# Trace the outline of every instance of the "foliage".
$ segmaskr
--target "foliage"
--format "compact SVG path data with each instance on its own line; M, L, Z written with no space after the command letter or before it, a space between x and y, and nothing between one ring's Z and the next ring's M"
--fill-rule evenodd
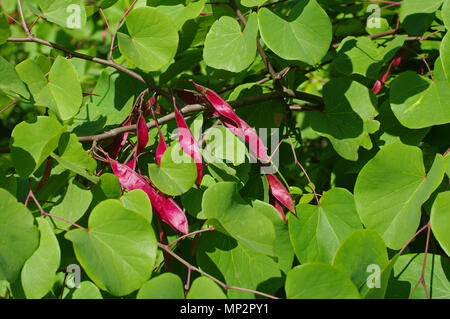
M327 0L114 0L91 1L73 0L4 0L0 2L0 164L0 298L67 299L134 298L215 299L246 298L450 298L450 144L450 0L357 1ZM371 15L374 2L380 8L381 17Z

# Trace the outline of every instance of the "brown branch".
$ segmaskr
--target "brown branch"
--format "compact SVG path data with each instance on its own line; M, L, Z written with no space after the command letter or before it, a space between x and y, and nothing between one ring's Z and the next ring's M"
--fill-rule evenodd
M321 111L323 103L321 98L315 95L303 92L288 90L285 92L276 91L256 96L246 97L229 103L232 107L237 108L259 103L284 97L294 98L318 104L317 109ZM114 137L125 132L131 131L136 129L136 125L130 125L116 128L106 132L96 135L79 137L79 141L82 142L97 141ZM188 105L179 110L184 115L206 110L208 107L200 104L192 104ZM165 123L175 118L174 112L159 118L157 123L161 124ZM155 127L155 121L147 122L147 128L149 129ZM293 110L298 110L298 108L293 108Z
M170 94L158 87L153 84L147 80L139 74L111 60L107 60L96 57L91 56L73 51L55 43L50 42L36 37L33 35L26 37L12 37L8 38L8 42L32 42L37 43L56 49L65 53L71 57L78 58L93 62L114 68L128 75L145 84L148 88L169 99L171 99Z

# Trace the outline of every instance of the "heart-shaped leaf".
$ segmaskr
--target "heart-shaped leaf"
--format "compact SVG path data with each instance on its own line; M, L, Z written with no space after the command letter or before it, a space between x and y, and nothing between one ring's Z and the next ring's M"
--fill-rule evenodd
M190 157L183 152L180 153L180 148L178 144L167 149L161 159L160 167L156 164L149 164L149 175L152 182L159 190L168 195L175 196L180 195L188 191L194 184L197 178L197 170L196 165Z
M214 68L226 70L232 72L239 72L249 67L255 58L256 52L256 38L258 30L258 26L256 14L252 14L248 19L247 24L244 31L242 32L238 22L233 17L224 16L215 22L206 36L205 45L203 53L204 59L206 64Z
M296 5L292 10L287 20L279 16L267 8L260 8L258 15L259 29L263 40L272 51L281 57L288 60L298 60L313 65L319 63L326 53L331 43L332 27L330 20L326 13L315 0L299 0Z
M358 82L353 81L349 78L339 78L330 81L324 87L324 92L325 110L323 113L317 112L311 112L311 126L315 132L328 138L339 155L348 160L356 161L358 158L358 151L360 146L370 150L373 146L369 135L377 131L379 127L379 122L374 119L377 114L375 97L369 89Z
M154 8L150 7L141 7L131 11L126 20L126 24L129 34L118 33L119 48L121 53L131 62L144 71L154 71L159 69L167 64L174 58L178 44L178 35L176 26L169 16Z
M269 219L243 200L237 191L237 184L230 182L220 182L209 187L203 196L202 205L202 210L207 218L217 220L227 233L236 239L254 249L269 255L274 255L273 247L275 238L275 232L273 223Z
M331 190L324 192L320 202L320 206L307 204L298 204L296 208L298 213L298 218L289 218L289 232L292 244L297 257L301 263L314 262L318 262L331 263L338 248L347 236L351 234L354 230L361 229L362 225L357 214L353 195L347 190L340 188L332 188Z
M63 121L73 118L79 111L82 101L82 93L81 86L78 80L78 74L72 63L67 59L61 56L58 56L50 70L48 81L39 67L36 63L30 60L26 60L16 66L16 70L23 81L28 85L35 100L36 105L50 108Z
M148 220L138 213L125 208L119 200L108 199L97 205L90 214L89 221L89 231L78 229L69 232L64 236L73 243L75 255L88 275L96 285L116 296L126 295L141 287L144 282L149 278L156 258L157 243L153 229Z
M362 289L363 285L365 285L369 275L367 271L369 265L375 265L382 269L386 267L389 261L386 247L381 237L374 231L365 229L353 231L345 240L344 240L337 251L333 261L333 265L348 275L358 289Z
M402 73L391 82L390 95L391 109L401 124L409 128L414 129L422 128L442 124L450 123L450 84L444 79L439 79L442 73L442 65L440 60L436 60L435 67L435 81L433 82L427 78L419 75L415 72L409 71Z
M420 207L429 197L441 182L445 172L445 162L442 155L437 154L430 170L426 174L422 156L422 152L419 148L402 144L395 142L384 147L365 165L358 175L355 186L355 198L357 210L363 224L368 228L377 231L390 249L400 249L416 231L420 220Z

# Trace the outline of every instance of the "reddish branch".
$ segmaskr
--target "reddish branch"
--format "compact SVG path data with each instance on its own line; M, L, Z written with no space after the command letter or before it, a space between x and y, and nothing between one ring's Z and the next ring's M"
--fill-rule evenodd
M195 271L206 277L207 277L214 281L226 290L233 289L251 293L255 294L272 299L278 299L280 298L265 293L245 288L230 286L217 279L211 275L196 267L191 264L175 253L170 249L170 247L161 243L158 243L158 247L169 254L174 258L184 265L188 268L188 278L190 279L189 273L192 271Z

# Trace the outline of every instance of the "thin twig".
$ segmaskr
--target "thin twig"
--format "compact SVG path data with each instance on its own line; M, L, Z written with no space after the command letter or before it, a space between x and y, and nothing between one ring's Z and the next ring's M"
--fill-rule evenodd
M112 36L110 49L108 57L109 60L112 60L112 56L114 48L114 44L115 38L120 27L125 18L126 18L135 4L137 0L134 0L133 2L128 9L127 9L118 23L116 27L116 29L113 35Z
M204 229L199 230L186 234L182 236L181 236L173 241L166 246L170 247L174 245L174 244L187 237L201 233L214 230L214 228L212 225L211 227Z
M13 102L4 108L0 111L0 115L2 113L14 105L17 104L18 100L14 100Z
M28 28L24 17L22 5L21 0L18 0L18 7L21 18L22 23L21 23L24 30L29 37L31 36L31 34Z
M91 56L70 50L62 46L36 37L32 35L28 37L12 37L8 38L8 42L33 42L41 44L58 50L64 52L69 56L73 58L78 58L93 62L114 68L134 78L140 82L144 84L150 89L154 91L158 92L158 94L166 98L171 99L171 96L167 92L156 86L144 78L139 74L113 61Z
M291 138L289 133L288 132L288 136L292 150L293 156L294 154L295 164L298 165L300 167L307 178L307 179L312 190L318 206L321 207L320 202L316 193L315 188L309 176L306 171L302 165L298 160L296 155L294 146Z
M181 257L172 251L168 246L161 243L158 243L158 247L169 254L181 263L190 269L195 271L206 277L207 277L214 281L226 290L232 289L237 290L243 291L255 294L266 297L272 299L278 299L280 298L265 293L245 288L237 287L233 286L229 286L217 279L211 275L196 267L192 265Z
M77 228L82 229L88 232L89 232L89 229L86 228L70 221L64 218L51 214L45 212L39 202L36 198L31 188L31 186L28 194L27 199L25 204L27 204L29 198L33 199L34 202L38 208L42 216L47 216L49 217L58 219L68 223L73 226Z
M233 108L238 108L260 103L266 101L277 99L284 97L290 97L311 102L313 101L318 102L322 102L321 97L303 92L291 91L281 92L277 91L259 95L257 96L246 97L229 103ZM78 138L80 142L84 142L96 140L97 141L114 137L119 134L137 129L135 123L134 125L119 127L97 135L87 136L83 136ZM190 104L179 110L183 115L203 111L208 109L208 107L200 104ZM158 123L161 125L175 118L175 114L173 112L162 117L158 118ZM149 129L156 126L155 121L147 122L147 128ZM317 106L318 110L322 108L322 106Z

